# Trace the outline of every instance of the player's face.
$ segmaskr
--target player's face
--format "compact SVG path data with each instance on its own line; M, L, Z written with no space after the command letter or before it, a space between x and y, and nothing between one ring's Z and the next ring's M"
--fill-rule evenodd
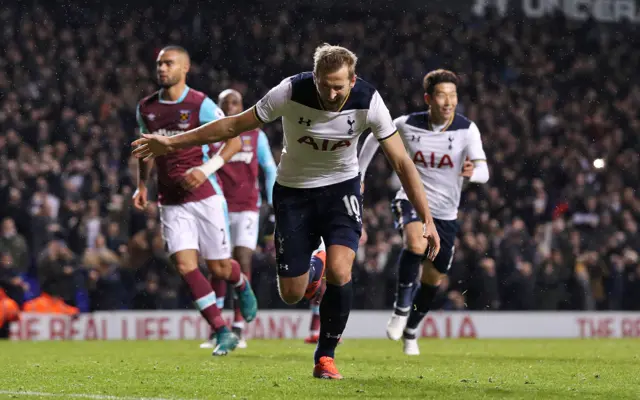
M440 121L449 121L453 116L458 103L457 92L457 88L455 84L447 82L437 84L435 87L432 95L425 94L425 101L429 106L434 119Z
M318 93L326 110L333 111L337 111L342 105L349 94L350 90L355 85L356 79L355 74L351 79L349 76L349 72L348 67L345 65L338 70L329 73L319 72L315 77L315 81Z
M186 80L186 74L188 70L188 61L184 55L176 51L169 50L167 51L162 51L158 56L156 63L158 84L164 88L168 88Z
M243 109L242 99L238 93L231 93L226 96L220 100L220 106L224 113L228 116L235 115L241 113Z

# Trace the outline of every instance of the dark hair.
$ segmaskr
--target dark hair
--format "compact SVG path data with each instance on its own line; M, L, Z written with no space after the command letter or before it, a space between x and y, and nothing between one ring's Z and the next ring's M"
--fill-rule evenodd
M434 91L436 85L443 83L452 83L458 86L459 79L457 75L453 72L448 70L442 69L437 69L426 74L423 80L423 87L426 94L432 95Z
M161 50L161 52L171 51L175 51L179 53L183 54L188 58L186 59L190 60L190 56L188 52L184 47L177 45L170 45L163 47Z

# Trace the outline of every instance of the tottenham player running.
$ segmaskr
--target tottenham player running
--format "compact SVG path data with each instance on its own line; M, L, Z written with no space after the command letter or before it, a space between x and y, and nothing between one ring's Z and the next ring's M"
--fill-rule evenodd
M225 150L208 160L208 145L186 146L174 153L155 158L158 178L158 197L164 239L174 264L191 291L196 306L216 334L217 345L212 355L225 355L236 347L239 339L227 327L216 304L216 296L208 280L203 276L198 267L198 249L212 274L233 284L240 299L244 317L249 321L256 317L257 302L249 283L242 274L238 263L230 259L231 253L226 215L226 203L215 177L215 171L241 148L240 139L234 138L226 141ZM140 129L143 135L153 131L154 135L167 138L225 116L209 97L186 86L186 77L190 64L189 56L186 50L177 46L168 46L161 50L157 58L157 76L161 89L140 101L137 110L137 117ZM149 178L151 168L148 162L141 160L139 164L138 188L134 195L134 206L142 211L147 205L147 191L146 182Z
M452 263L455 238L458 230L457 215L464 177L469 178L470 182L485 183L490 178L479 130L476 124L456 112L458 78L452 71L436 70L427 74L423 81L425 102L429 110L400 117L394 121L421 176L429 201L442 246L435 260L423 259L428 243L423 239L420 220L405 190L400 189L392 203L396 228L402 232L404 244L400 258L395 308L387 326L387 334L390 339L399 340L402 336L404 343L404 352L409 355L419 355L416 337L416 328L427 313L443 276L447 273ZM379 144L372 138L367 137L361 151L360 161L362 177L366 174L366 169ZM423 269L420 287L415 287L422 261Z
M240 264L243 273L247 278L251 278L251 265L253 254L258 242L259 226L259 212L262 201L259 182L258 167L263 169L265 181L265 189L268 206L272 205L272 196L276 175L276 166L266 134L259 128L240 134L242 148L217 172L229 209L230 234L233 256ZM218 104L226 115L230 116L240 114L243 110L242 96L238 91L231 89L225 89L218 97ZM243 337L244 321L238 301L234 301L234 318L232 328L233 332L240 338L239 348L246 348L246 341ZM223 280L215 279L211 283L218 297L224 299L226 292L227 283ZM219 142L211 145L210 152L217 152L221 146L223 142ZM202 343L201 347L205 348L212 347L213 336L209 342Z
M156 157L189 146L228 139L282 117L284 146L274 189L275 233L279 289L282 299L289 304L296 303L312 290L316 292L323 275L309 264L311 254L322 238L327 246L326 271L327 286L320 308L321 332L314 356L313 376L319 378L342 379L334 363L334 352L348 319L352 301L351 271L361 233L362 223L360 213L362 201L357 156L357 140L364 130L370 129L379 141L424 224L423 231L429 242L431 260L439 252L439 238L433 223L424 189L415 166L409 157L380 94L370 84L355 76L356 57L349 49L325 44L317 48L314 54L314 70L287 78L274 88L251 109L238 115L224 118L178 136L145 135L134 143L136 156L144 159Z

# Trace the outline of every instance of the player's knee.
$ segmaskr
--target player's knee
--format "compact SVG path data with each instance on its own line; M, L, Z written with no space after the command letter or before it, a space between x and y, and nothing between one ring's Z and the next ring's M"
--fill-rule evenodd
M334 285L341 286L351 281L352 277L352 271L351 264L341 263L337 263L327 268L326 275L326 279L327 283Z
M302 300L304 296L304 291L298 290L297 288L290 286L279 284L279 291L281 299L287 304L290 305L296 304Z
M307 274L296 277L278 277L277 284L278 282L278 290L281 298L286 304L291 305L295 304L302 300L304 297L307 286L308 278Z
M440 272L430 263L425 263L423 266L423 270L421 279L422 283L424 283L433 286L438 286L442 280L444 275Z
M175 264L175 266L180 275L183 276L197 269L198 268L197 264L193 263L189 263L179 262Z
M405 249L415 254L421 255L425 253L427 245L426 242L418 241L408 241L405 245Z
M409 251L415 254L423 254L426 252L427 244L427 240L423 237L422 230L421 226L418 230L414 229L407 231L404 240L404 248Z
M253 251L251 249L243 247L236 247L234 252L235 258L239 263L241 267L243 273L247 275L251 275L251 267Z
M231 263L229 259L225 260L210 260L206 261L209 270L214 278L223 279L228 279L231 274L231 270L232 268Z

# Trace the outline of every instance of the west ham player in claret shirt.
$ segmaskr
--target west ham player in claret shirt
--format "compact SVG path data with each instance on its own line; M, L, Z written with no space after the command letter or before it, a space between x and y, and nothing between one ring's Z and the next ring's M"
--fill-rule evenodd
M429 310L442 278L449 271L453 259L455 238L458 231L457 217L464 179L468 178L470 182L485 183L489 178L489 172L479 130L476 124L456 112L458 76L449 70L434 70L423 78L424 98L429 110L399 117L394 121L409 153L419 172L428 197L435 224L441 240L441 250L434 260L425 259L426 241L422 236L420 219L405 190L401 187L392 203L395 226L403 235L404 246L400 257L395 307L387 326L387 336L393 340L403 339L404 354L419 355L419 349L416 338L417 327ZM367 137L361 149L360 158L361 173L363 177L379 144L373 138ZM421 263L423 267L420 285L418 279Z
M271 206L277 167L273 158L267 135L260 128L242 133L239 137L241 141L241 149L223 167L218 170L217 175L228 204L231 244L234 258L240 263L243 273L247 278L251 278L251 264L253 255L258 243L260 210L262 199L259 181L259 167L264 171L264 182L267 204ZM242 99L242 95L234 89L225 89L218 97L218 104L227 116L236 115L244 111ZM240 337L239 348L245 348L247 344L243 336L244 321L238 301L234 301L234 317L232 329L235 334ZM225 297L227 285L226 281L214 278L211 283L213 288L219 297ZM222 146L222 142L217 142L210 146L210 155L217 153ZM215 336L213 334L209 341L201 344L202 348L214 347Z
M146 135L133 142L135 156L145 159L164 155L191 146L229 139L281 117L284 135L282 156L278 168L273 197L276 224L275 239L279 291L282 299L291 305L308 296L314 296L320 287L324 268L309 262L312 253L319 245L322 237L326 246L326 289L320 307L320 335L314 356L313 377L327 379L342 379L334 361L336 347L346 326L352 303L351 271L362 229L361 208L362 200L357 153L357 140L364 131L370 129L383 148L424 225L423 231L430 244L430 256L432 260L439 251L439 238L435 229L419 174L408 154L380 95L372 85L355 75L357 57L346 48L325 44L317 48L314 54L314 70L287 78L271 90L251 109L237 115L223 118L181 135L170 137L159 135Z
M186 146L175 152L155 158L158 181L158 198L163 236L173 263L190 289L197 308L208 322L216 336L217 345L212 355L224 355L238 347L239 338L229 330L220 314L215 293L210 284L198 268L198 251L212 274L234 285L244 318L249 321L255 318L257 311L257 302L248 280L242 274L239 264L231 258L231 249L226 212L226 202L214 173L242 147L240 138L227 139L223 151L210 157L208 143ZM137 108L137 119L141 133L170 137L223 117L223 113L210 98L186 85L186 76L190 66L190 59L186 50L177 46L168 46L161 50L157 58L157 77L161 89L140 101ZM139 160L138 187L134 195L134 207L143 211L147 203L146 181L150 178L151 161Z

